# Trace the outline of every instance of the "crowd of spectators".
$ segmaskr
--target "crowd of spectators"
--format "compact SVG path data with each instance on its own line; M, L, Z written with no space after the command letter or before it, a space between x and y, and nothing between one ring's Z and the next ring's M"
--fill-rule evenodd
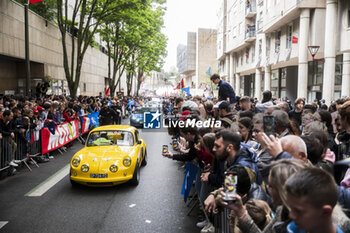
M206 211L204 216L210 215L196 224L204 232L214 232L217 225L213 225L214 216L225 209L230 210L230 232L269 232L273 233L286 232L350 232L349 212L350 202L350 98L339 98L327 107L324 100L307 103L306 98L298 98L292 103L286 98L279 100L274 98L269 90L263 92L262 101L247 96L237 97L234 104L225 100L207 98L198 96L185 98L180 97L170 100L173 110L170 114L177 115L177 120L203 121L211 119L221 122L221 127L200 128L196 125L182 128L169 128L169 134L177 144L177 151L164 153L165 157L178 161L192 162L200 168L195 182L196 192ZM267 135L266 116L273 116L273 132ZM226 186L232 181L232 176L237 177L233 195L228 192L233 190ZM233 201L227 202L228 194Z
M114 98L104 97L101 95L95 97L81 96L75 99L61 95L50 95L40 94L36 97L14 96L0 96L0 156L1 162L0 171L7 167L10 175L15 174L16 168L20 164L32 153L31 146L40 139L40 130L46 127L55 135L55 126L68 122L68 123L94 112L99 112L99 121L100 125L115 124L121 124L122 118L125 118L136 107L143 104L144 98L137 98L129 96L118 96ZM45 162L49 160L49 156L45 155L34 158L41 162ZM130 101L134 101L131 106ZM68 143L67 147L71 146Z

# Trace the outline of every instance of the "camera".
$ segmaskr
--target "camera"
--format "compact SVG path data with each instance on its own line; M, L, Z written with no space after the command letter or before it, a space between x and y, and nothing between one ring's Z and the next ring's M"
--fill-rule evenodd
M238 178L237 176L232 174L227 174L225 178L224 187L225 196L223 198L224 201L228 203L233 203L237 200L236 199L234 196L236 193L236 188L238 180Z
M163 145L162 148L162 155L165 155L168 151L168 145Z

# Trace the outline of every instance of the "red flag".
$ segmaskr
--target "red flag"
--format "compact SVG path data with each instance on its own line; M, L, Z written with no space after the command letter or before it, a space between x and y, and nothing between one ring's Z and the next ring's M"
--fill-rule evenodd
M29 0L29 4L32 4L37 3L43 1L41 0Z
M105 96L111 95L110 94L110 88L107 88L106 93L105 91Z
M184 88L184 80L182 79L180 83L180 89L183 88Z
M184 80L182 79L179 84L178 84L176 88L174 88L174 90L184 88Z

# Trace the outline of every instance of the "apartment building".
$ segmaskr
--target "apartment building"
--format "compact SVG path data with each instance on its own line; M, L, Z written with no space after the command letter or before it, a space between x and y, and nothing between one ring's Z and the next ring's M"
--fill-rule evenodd
M177 66L179 73L185 76L184 82L186 86L190 86L194 90L192 94L203 94L202 91L209 91L210 87L211 87L210 76L208 75L208 71L217 72L218 62L216 58L217 36L217 31L214 29L208 29L200 28L195 32L188 32L187 37L187 46L179 45L177 48Z
M271 90L274 96L278 98L288 97L291 101L299 97L305 97L309 101L324 98L328 102L341 96L350 96L350 42L350 1L344 0L223 0L219 9L218 42L217 49L221 75L234 86L238 95L247 95L261 98L262 91Z

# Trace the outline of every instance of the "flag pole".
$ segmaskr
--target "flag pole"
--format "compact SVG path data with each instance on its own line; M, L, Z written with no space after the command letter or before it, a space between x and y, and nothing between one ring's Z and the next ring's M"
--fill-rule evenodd
M29 0L24 0L25 22L25 62L26 80L26 90L25 92L26 96L31 96L30 79L30 69L29 50L29 31L28 20L28 16Z

